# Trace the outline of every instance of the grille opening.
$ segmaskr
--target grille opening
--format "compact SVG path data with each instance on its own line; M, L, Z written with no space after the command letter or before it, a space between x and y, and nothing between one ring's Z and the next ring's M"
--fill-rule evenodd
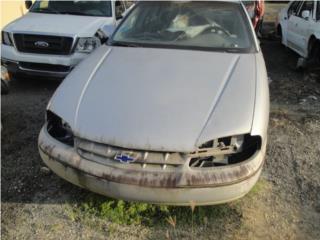
M261 149L262 140L260 136L252 136L248 134L244 136L244 140L241 151L240 152L229 155L225 155L205 157L200 157L192 158L189 163L190 168L191 167L198 168L203 168L223 166L227 165L236 164L244 161L253 156L256 152L256 151ZM218 140L220 141L220 140L225 144L230 144L231 142L231 138L224 138Z
M100 154L94 153L81 149L78 148L77 150L80 156L88 160L102 164L107 166L111 166L121 168L127 168L141 170L141 169L152 170L159 170L166 171L175 170L181 166L181 164L163 163L143 163L139 161L128 163L122 163L119 161L115 161L113 157L108 158Z
M62 65L48 64L37 63L25 62L19 62L19 64L22 68L34 70L45 71L62 72L69 72L71 67Z
M111 145L103 143L100 143L85 139L77 137L75 139L75 145L79 155L87 159L94 161L98 161L101 163L109 163L119 164L124 166L133 165L137 165L141 166L145 164L149 167L153 166L157 166L178 167L184 165L186 162L186 157L182 154L178 152L167 152L151 151L134 149L130 149ZM135 159L131 161L126 163L121 162L117 157L119 155L130 156Z
M45 35L23 34L22 34L18 33L14 35L14 40L17 50L21 52L32 53L43 54L64 55L68 55L71 53L73 41L72 37L55 36ZM37 46L36 42L44 42L48 45L44 47L38 46Z

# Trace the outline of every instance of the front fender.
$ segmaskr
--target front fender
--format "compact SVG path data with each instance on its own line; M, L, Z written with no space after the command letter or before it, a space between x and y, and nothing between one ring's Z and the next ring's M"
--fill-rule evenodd
M256 57L257 66L256 77L256 90L255 105L252 125L251 134L252 136L258 135L262 137L263 143L266 139L269 119L269 111L270 105L268 80L266 68L264 59L262 54L257 54Z
M314 33L314 37L315 36L317 40L320 40L320 29ZM320 28L320 27L319 26L319 28Z

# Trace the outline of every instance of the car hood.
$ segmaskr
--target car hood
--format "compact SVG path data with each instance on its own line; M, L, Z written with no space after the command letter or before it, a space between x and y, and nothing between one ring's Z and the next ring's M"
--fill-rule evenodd
M254 54L237 54L200 51L164 49L113 47L103 46L96 51L70 74L56 92L49 104L49 109L57 114L70 124L76 136L98 142L127 148L160 151L177 151L184 152L193 151L196 147L204 142L215 138L246 133L250 132L252 123L255 97L255 84L256 78Z
M112 18L102 17L84 16L61 14L54 14L34 13L30 12L13 22L8 25L5 30L11 32L27 32L39 34L50 34L67 36L90 37L94 35L98 29L105 25L113 24Z

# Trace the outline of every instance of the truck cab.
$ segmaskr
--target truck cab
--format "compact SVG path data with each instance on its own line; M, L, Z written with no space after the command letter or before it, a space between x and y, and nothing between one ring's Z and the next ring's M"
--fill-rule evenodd
M24 74L36 76L40 76L64 78L80 61L106 41L113 30L129 9L129 3L125 1L64 1L38 0L32 4L28 0L25 5L29 7L29 12L18 19L10 23L2 30L1 57L1 65L13 74Z

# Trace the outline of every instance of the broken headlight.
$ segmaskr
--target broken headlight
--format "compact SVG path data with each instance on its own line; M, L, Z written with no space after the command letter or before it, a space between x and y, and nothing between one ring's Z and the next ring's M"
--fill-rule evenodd
M241 135L221 138L206 142L200 146L196 151L189 154L191 158L189 165L191 167L208 167L221 166L225 165L234 164L244 161L252 156L255 152L261 148L261 136L252 136L249 134Z
M57 140L61 142L70 146L74 146L74 137L70 125L61 118L52 112L51 111L47 111L47 117L46 115L47 121L47 130L50 135Z

